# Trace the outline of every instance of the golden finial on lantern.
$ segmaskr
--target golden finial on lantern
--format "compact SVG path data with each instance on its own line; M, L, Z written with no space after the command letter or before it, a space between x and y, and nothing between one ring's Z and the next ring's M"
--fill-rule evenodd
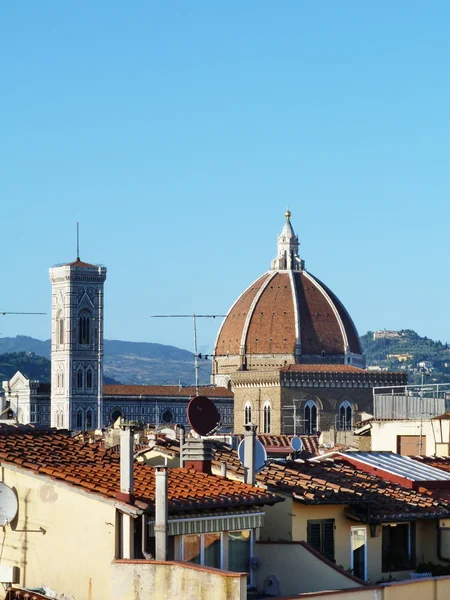
M286 218L289 219L290 219L291 216L291 212L288 208L285 213Z

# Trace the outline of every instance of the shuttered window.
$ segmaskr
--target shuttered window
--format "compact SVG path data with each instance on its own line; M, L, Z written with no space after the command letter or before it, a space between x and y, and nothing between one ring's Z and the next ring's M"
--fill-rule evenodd
M335 523L334 519L327 519L325 520L309 520L307 526L308 524L307 542L316 550L328 559L334 562L335 558L334 553L334 529Z

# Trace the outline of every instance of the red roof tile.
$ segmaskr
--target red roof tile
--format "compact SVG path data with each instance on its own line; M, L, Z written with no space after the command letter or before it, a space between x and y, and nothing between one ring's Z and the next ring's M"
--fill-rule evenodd
M146 396L190 397L196 396L196 387L183 387L166 385L134 385L104 384L104 396L123 396L128 395L137 396L141 395ZM222 397L231 398L235 395L225 387L203 386L199 388L199 393L208 397Z
M120 457L116 451L105 451L99 443L88 444L69 437L68 432L17 427L10 427L2 425L0 429L0 455L2 463L17 464L18 460L22 461L21 468L28 469L81 488L112 498L120 491ZM202 507L207 508L270 504L280 501L273 493L235 481L198 472L192 469L168 469L168 489L169 511L187 510ZM155 489L155 475L152 467L136 462L134 468L136 501L143 502L153 508Z

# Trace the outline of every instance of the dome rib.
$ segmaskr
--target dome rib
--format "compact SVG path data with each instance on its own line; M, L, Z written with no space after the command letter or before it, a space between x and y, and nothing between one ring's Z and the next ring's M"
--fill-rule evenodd
M259 290L254 297L247 314L242 333L241 342L241 346L243 346L245 353L247 346L247 336L249 331L250 323L254 313L257 304L262 295L269 284L273 279L276 274L276 272L271 273L266 273L267 278L261 285Z
M349 347L348 339L345 327L340 314L331 298L327 293L319 280L315 279L312 275L305 271L303 271L303 275L313 283L322 294L326 300L333 311L339 326L341 332L344 349L343 348L344 353L348 351Z

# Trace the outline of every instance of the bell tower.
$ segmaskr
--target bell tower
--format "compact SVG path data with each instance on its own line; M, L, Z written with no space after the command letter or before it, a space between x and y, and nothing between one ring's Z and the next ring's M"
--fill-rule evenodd
M51 384L51 423L52 427L81 430L101 428L103 415L103 328L104 282L106 278L106 267L88 264L78 258L74 262L53 267L49 270L52 287Z

